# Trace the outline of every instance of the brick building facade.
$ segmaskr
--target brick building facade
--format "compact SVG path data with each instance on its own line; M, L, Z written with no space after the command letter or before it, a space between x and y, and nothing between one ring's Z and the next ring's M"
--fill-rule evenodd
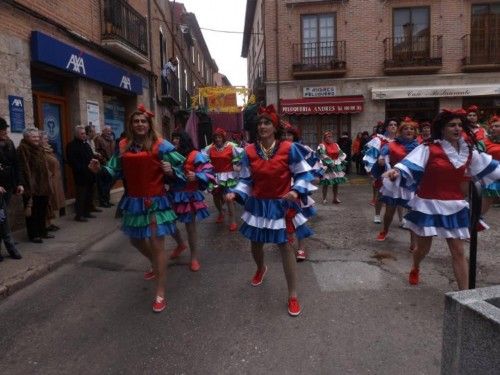
M211 57L193 13L188 13L181 3L164 0L75 0L57 1L35 0L10 0L0 2L0 116L11 120L10 136L17 143L21 139L22 126L34 126L46 130L64 166L64 146L72 139L74 125L93 123L98 129L105 125L111 125L116 136L120 136L130 113L142 102L155 112L155 125L158 132L168 137L176 122L184 121L186 111L190 106L189 97L194 94L197 87L211 85L218 67ZM168 58L177 59L177 70L170 80L167 92L161 72ZM71 178L68 170L64 167L67 198L72 196ZM12 117L15 111L21 116Z
M353 136L359 131L370 130L376 122L385 118L409 115L419 120L432 119L442 107L457 107L477 104L481 107L483 119L500 108L500 1L474 0L457 1L453 0L282 0L248 0L242 56L248 58L248 73L249 85L261 100L279 105L281 112L289 117L290 121L299 125L306 142L316 145L323 130L334 130L336 134L347 131ZM266 74L258 80L260 70Z

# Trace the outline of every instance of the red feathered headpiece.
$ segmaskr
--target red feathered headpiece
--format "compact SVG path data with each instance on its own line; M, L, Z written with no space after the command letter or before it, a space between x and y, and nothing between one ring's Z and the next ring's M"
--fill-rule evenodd
M281 125L284 131L288 133L291 133L295 138L299 139L300 137L300 133L298 129L289 123L285 121L281 121Z
M468 114L472 112L477 114L479 109L478 106L474 105L469 106L466 110L466 114Z
M418 127L418 123L410 117L408 116L406 116L401 122L398 128L398 132L402 130L402 128L406 126L410 126L416 129Z
M138 111L142 113L147 117L151 119L156 116L155 115L153 112L152 112L146 109L147 108L143 105L145 104L139 104L137 108Z
M472 112L476 112L473 110L469 110L473 107L477 110L477 107L475 106L471 106L471 108L470 106L466 112L463 108L455 109L442 109L442 113L443 112L450 115L455 115L461 117L465 116L469 113Z
M276 112L274 105L271 104L266 107L260 107L258 111L258 114L259 118L265 118L271 121L276 129L279 125L279 117L277 113Z
M214 132L213 131L213 136L214 136L218 135L223 137L223 139L227 139L226 138L227 135L225 130L221 128L216 128Z
M498 115L494 115L489 119L488 124L489 125L491 126L493 123L500 122L500 116Z

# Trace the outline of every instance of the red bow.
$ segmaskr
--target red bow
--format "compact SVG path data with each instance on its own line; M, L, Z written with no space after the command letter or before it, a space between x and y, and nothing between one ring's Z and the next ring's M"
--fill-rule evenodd
M226 131L224 129L220 128L216 128L214 132L213 133L214 137L215 135L219 135L222 136L225 140L226 136Z
M494 124L492 123L500 122L500 116L496 115L494 115L489 119L488 124L490 125Z
M144 104L139 104L137 108L137 110L145 115L146 117L151 118L155 117L155 115L154 113L150 111L145 108Z
M409 123L413 123L414 121L411 117L407 116L401 121L404 122Z
M261 107L258 109L258 113L259 117L264 117L270 120L276 128L279 124L279 119L275 109L274 105L271 104L266 107Z
M472 105L468 107L466 111L466 114L473 112L473 113L477 113L479 109L478 106L474 105Z
M443 109L442 112L449 114L460 116L466 116L468 112L461 108L457 109Z

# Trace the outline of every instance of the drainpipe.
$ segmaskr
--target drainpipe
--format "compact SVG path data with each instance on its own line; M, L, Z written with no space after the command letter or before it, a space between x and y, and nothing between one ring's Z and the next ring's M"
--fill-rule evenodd
M149 55L150 64L149 85L149 91L150 103L149 105L152 111L155 111L154 104L154 100L156 96L156 91L155 82L153 78L154 76L153 50L152 43L152 31L151 0L148 0L147 4L148 18L148 33Z
M281 111L280 94L280 85L279 62L279 35L278 18L279 20L278 13L278 0L275 0L275 38L276 60L276 79L277 101L277 111L279 115Z

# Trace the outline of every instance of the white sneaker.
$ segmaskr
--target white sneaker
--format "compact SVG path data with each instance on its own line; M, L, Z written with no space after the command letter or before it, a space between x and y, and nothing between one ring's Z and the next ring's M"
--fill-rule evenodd
M400 222L399 225L400 228L406 229L406 219L403 218Z
M379 224L381 223L381 219L380 215L375 215L374 218L373 222Z

